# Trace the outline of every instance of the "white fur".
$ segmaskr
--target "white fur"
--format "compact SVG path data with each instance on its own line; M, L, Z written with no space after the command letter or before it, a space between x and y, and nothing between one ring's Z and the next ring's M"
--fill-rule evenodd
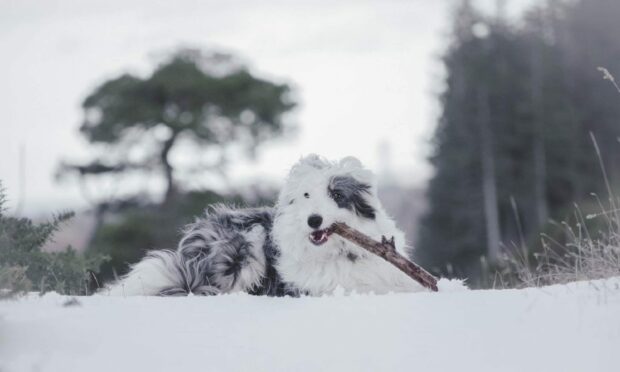
M328 226L335 222L343 222L379 241L382 236L395 238L396 249L402 254L407 254L404 235L386 213L377 197L377 185L373 174L362 166L357 158L347 157L338 162L330 162L315 155L303 158L292 169L278 199L277 213L272 234L275 241L283 253L276 266L285 281L289 282L313 295L320 295L333 292L339 286L348 291L381 293L422 290L421 286L386 261L335 235L330 236L329 241L317 247L309 241L308 236L312 230L306 222L309 215L318 214L324 218L323 226ZM366 200L375 210L376 218L372 220L360 217L346 209L338 208L326 191L330 178L340 175L347 175L372 186ZM353 262L346 257L349 252L354 253L359 258ZM305 192L309 194L309 198L304 197ZM294 199L294 204L288 204Z
M159 259L165 257L166 253L162 252L154 252L133 266L130 275L126 275L123 280L115 284L104 289L104 293L115 296L128 296L150 294L154 294L158 293L166 288L170 287L171 283L175 283L178 285L180 280L170 268L169 262L165 259Z

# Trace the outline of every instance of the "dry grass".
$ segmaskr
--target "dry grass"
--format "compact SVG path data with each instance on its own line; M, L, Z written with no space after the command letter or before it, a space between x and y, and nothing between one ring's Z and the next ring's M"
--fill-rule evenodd
M590 214L584 216L579 207L575 204L574 223L563 222L555 225L562 231L561 238L555 238L546 234L541 235L542 251L531 256L524 245L512 250L512 254L506 257L503 265L504 271L497 274L496 281L503 287L525 287L567 283L576 281L602 279L620 276L620 207L620 200L615 195L609 181L596 139L591 133L592 142L598 158L603 177L609 197L604 203L597 195L593 195L599 207L599 212Z
M543 251L537 258L538 265L529 280L534 279L537 285L563 283L582 280L588 280L608 278L620 275L620 236L618 232L618 219L607 211L601 213L594 218L603 219L607 226L607 230L595 232L595 237L588 229L587 224L583 220L573 227L563 223L565 233L568 237L568 243L561 244L547 236L543 236Z
M557 284L563 284L577 281L603 279L620 276L620 219L615 211L601 206L601 212L584 216L579 209L575 206L575 217L578 222L571 224L565 222L556 224L562 233L560 238L550 236L545 234L541 235L542 250L534 254L529 253L526 247L515 247L512 252L504 257L500 270L496 272L493 287L508 288L536 287Z
M598 213L583 215L579 207L575 206L575 223L571 224L564 222L557 225L563 233L561 241L548 235L541 235L542 251L531 257L528 253L527 247L523 246L513 250L513 254L505 259L503 273L498 273L499 283L504 286L536 286L567 283L575 281L601 279L620 276L620 200L615 195L610 183L597 141L591 132L592 143L597 156L608 196L606 201L602 202L597 195L593 195L600 209ZM605 67L597 67L603 74L603 79L608 80L620 94L620 89L613 75Z
M6 266L0 266L0 299L9 298L26 292L32 288L32 284L25 275L26 268L15 266L10 267Z

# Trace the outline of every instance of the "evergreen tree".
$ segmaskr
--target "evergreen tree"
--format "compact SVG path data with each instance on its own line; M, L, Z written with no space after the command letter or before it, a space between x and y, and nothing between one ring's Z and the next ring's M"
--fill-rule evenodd
M465 0L455 15L452 42L444 57L447 73L446 86L441 98L443 112L434 137L434 153L431 159L436 171L428 190L430 209L421 222L418 246L418 259L436 272L470 278L471 283L482 285L483 263L493 263L501 253L523 244L536 248L541 231L550 231L549 218L560 221L569 218L574 203L580 203L594 193L605 190L590 137L591 131L599 141L606 165L617 175L620 147L616 141L620 136L620 106L614 93L597 74L596 67L601 64L611 66L612 71L620 71L620 46L610 35L620 31L615 15L620 14L620 3L604 0L595 0L568 4L552 2L528 11L521 26L513 26L501 17L493 18L481 15Z

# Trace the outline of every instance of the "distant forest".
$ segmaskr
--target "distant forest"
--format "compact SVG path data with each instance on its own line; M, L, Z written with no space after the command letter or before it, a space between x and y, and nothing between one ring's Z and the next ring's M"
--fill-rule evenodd
M492 272L501 268L504 255L533 255L541 248L541 236L562 244L564 237L560 222L577 223L577 214L600 210L599 202L606 205L610 197L600 163L605 165L612 189L618 185L620 152L620 94L600 66L620 75L620 0L586 0L574 2L547 1L530 9L518 20L505 18L500 6L496 14L483 14L468 1L463 1L454 14L450 44L443 57L446 73L445 87L440 97L442 113L434 135L431 161L436 171L428 187L429 209L421 221L417 244L417 260L436 273L445 276L467 277L474 286L492 286Z

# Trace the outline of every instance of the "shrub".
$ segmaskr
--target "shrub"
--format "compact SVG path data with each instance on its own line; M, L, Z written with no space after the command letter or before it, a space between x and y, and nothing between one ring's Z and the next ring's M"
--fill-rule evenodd
M14 294L29 290L36 290L42 292L53 290L63 294L84 295L90 292L91 273L98 270L99 266L106 258L102 255L92 255L86 256L78 254L69 246L64 252L47 253L41 250L42 246L48 241L64 222L73 217L73 212L62 213L54 217L51 221L38 224L33 223L30 219L7 216L5 207L6 199L4 191L0 183L0 290L5 294Z

